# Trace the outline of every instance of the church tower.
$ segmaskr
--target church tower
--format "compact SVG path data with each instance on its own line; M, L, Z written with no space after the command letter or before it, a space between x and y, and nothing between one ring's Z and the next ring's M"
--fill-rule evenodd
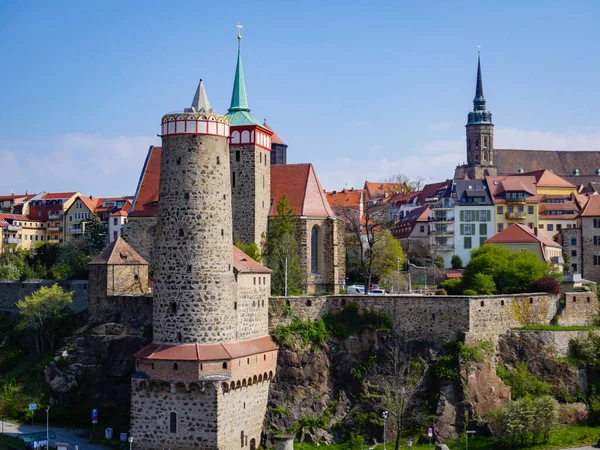
M237 62L230 108L226 116L231 124L230 156L233 217L233 231L236 240L241 241L247 244L254 242L260 246L266 237L268 218L268 214L270 207L270 185L271 137L273 133L256 119L252 115L249 108L246 93L241 56L241 35L238 33L238 49Z
M276 371L277 348L268 334L268 297L270 289L270 270L253 261L232 245L232 213L228 139L230 135L230 119L216 113L210 105L201 80L191 106L183 111L164 115L161 124L162 147L153 289L153 342L135 354L136 371L132 376L131 407L131 434L138 449L157 450L168 448L175 450L228 450L246 447L254 450L259 446L267 406L269 385Z
M455 178L460 178L466 175L469 179L481 179L488 175L496 175L497 169L494 165L494 152L493 148L494 130L494 126L492 122L492 113L486 110L486 102L483 91L480 58L478 54L477 76L475 97L473 101L473 110L469 113L466 128L467 164L456 169Z

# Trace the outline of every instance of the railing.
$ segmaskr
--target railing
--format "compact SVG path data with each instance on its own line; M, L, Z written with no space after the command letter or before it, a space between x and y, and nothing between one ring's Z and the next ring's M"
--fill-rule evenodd
M47 228L50 231L57 231L61 232L63 231L63 227L61 226L51 226Z
M454 235L454 230L431 230L430 233L432 235Z
M431 210L438 210L443 209L448 210L453 209L454 206L452 204L448 203L445 203L440 202L436 203L433 203L429 204Z
M525 219L526 217L526 213L524 212L506 212L505 215L506 219Z
M21 244L22 240L21 238L9 237L6 240L8 244Z
M526 197L518 197L516 198L506 198L505 201L508 204L525 204L526 202Z
M48 219L51 220L61 220L63 217L63 212L61 211L52 211L48 213Z
M20 231L22 230L22 226L18 225L8 225L7 228L8 231Z
M432 244L431 247L432 249L440 251L453 251L454 249L454 245L450 244Z
M83 231L83 229L79 227L70 227L69 229L69 233L72 234L81 234Z
M430 217L429 220L431 222L452 222L455 220L454 217Z

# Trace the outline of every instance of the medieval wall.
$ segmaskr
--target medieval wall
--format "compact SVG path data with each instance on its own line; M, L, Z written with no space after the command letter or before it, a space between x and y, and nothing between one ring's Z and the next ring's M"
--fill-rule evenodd
M559 325L567 326L574 325L589 325L592 318L598 314L598 302L595 294L588 292L574 292L565 294L563 308L558 319Z
M177 385L176 392L172 394L169 383L153 382L146 380L132 379L131 412L131 435L135 437L136 447L148 450L161 450L165 448L165 442L168 441L170 450L208 449L225 448L217 446L217 424L221 425L218 408L218 391L216 386L211 383L192 383L189 387L189 391L181 384ZM176 429L173 433L170 426L170 416L172 412L176 413Z
M122 229L122 238L144 258L148 263L150 267L153 267L154 261L154 251L155 239L157 228L157 217L132 217Z
M49 287L55 284L61 286L64 290L73 292L72 300L74 309L79 312L85 310L88 306L88 280L28 280L24 281L12 280L0 280L0 309L7 309L11 310L16 309L16 303L28 296L42 287Z
M270 292L270 274L244 273L239 273L234 288L236 292L237 332L236 339L241 340L251 339L267 335L268 333L268 304Z

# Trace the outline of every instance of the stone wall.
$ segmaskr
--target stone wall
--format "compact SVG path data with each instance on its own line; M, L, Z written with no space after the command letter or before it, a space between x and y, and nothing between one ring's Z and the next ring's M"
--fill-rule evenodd
M88 308L88 280L28 280L24 281L10 280L0 280L0 309L12 310L16 309L15 303L30 295L41 287L48 287L58 283L64 290L73 292L72 300L74 309L79 312Z
M219 387L212 383L192 383L188 390L181 384L177 386L176 392L172 393L169 383L143 381L133 378L132 383L131 408L131 435L135 437L136 447L148 450L161 450L167 447L173 450L206 449L227 448L218 446L217 437L217 428L219 414L218 407ZM171 433L170 424L170 416L172 412L176 413L176 431Z
M540 343L548 353L556 357L562 357L569 356L569 345L571 340L581 338L585 338L589 335L590 331L537 331L513 330L512 333L517 335L522 339L527 339L536 341ZM596 331L591 332L597 336L600 332Z
M235 285L237 302L236 303L237 318L236 329L236 339L241 340L251 339L264 336L268 334L268 305L270 290L270 274L244 273L239 273Z
M266 237L268 215L270 207L270 152L255 145L246 145L244 146L231 146L230 151L231 181L231 188L233 215L233 231L236 239L245 243L255 242L260 246Z
M600 238L600 228L594 228L594 221L598 218L588 217L581 217L581 230L582 236L581 241L581 259L582 267L581 272L584 279L596 282L600 282L600 264L594 264L594 257L600 258L600 245L594 245L594 237L597 236ZM598 237L595 241L598 242Z
M89 315L89 324L98 324L111 322L126 323L134 323L140 326L152 326L153 318L153 298L151 294L145 295L117 295L97 297L93 302L90 302Z
M157 229L157 217L132 217L122 229L122 238L144 258L148 263L150 267L153 267L154 261L154 252L155 240Z
M588 325L589 321L598 311L598 303L595 296L589 292L582 293L567 293L565 305L561 306L559 297L543 293L472 297L466 296L424 296L420 295L380 296L347 295L341 296L275 297L271 297L269 304L269 329L289 324L293 317L311 321L317 320L327 313L335 313L341 311L348 302L356 302L363 311L372 310L385 313L411 338L433 341L458 338L464 335L467 341L482 340L495 340L509 329L522 326L510 316L508 311L512 302L517 301L530 302L545 311L543 322L549 324L556 314L560 313L558 320L560 325Z
M562 228L560 232L561 244L563 248L563 252L565 259L565 268L568 273L576 273L581 274L583 269L582 262L582 228Z

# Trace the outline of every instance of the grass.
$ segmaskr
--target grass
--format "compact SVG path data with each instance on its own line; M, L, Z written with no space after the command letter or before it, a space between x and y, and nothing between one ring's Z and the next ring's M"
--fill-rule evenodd
M595 444L600 437L600 427L595 427L580 425L561 425L552 434L548 443L532 445L527 447L517 446L512 447L496 438L489 438L478 436L469 437L469 450L505 450L522 448L526 448L530 450L543 450L573 447ZM313 450L324 447L333 450L352 450L347 445L341 444L328 446L307 444L295 444L294 448L297 450ZM465 439L457 439L445 442L450 450L461 450L465 448ZM433 446L414 443L411 450L431 450ZM372 447L375 449L381 450L384 446L382 445ZM401 446L404 449L408 449L404 440ZM394 448L391 441L387 446L388 449ZM371 448L370 446L364 445L363 449Z
M586 363L586 361L582 359L574 357L568 356L564 356L566 357L557 357L555 358L556 360L565 362L573 366L578 367L585 367Z
M514 330L523 331L586 331L599 330L600 327L594 326L571 326L549 325L532 325L528 326L514 328Z

